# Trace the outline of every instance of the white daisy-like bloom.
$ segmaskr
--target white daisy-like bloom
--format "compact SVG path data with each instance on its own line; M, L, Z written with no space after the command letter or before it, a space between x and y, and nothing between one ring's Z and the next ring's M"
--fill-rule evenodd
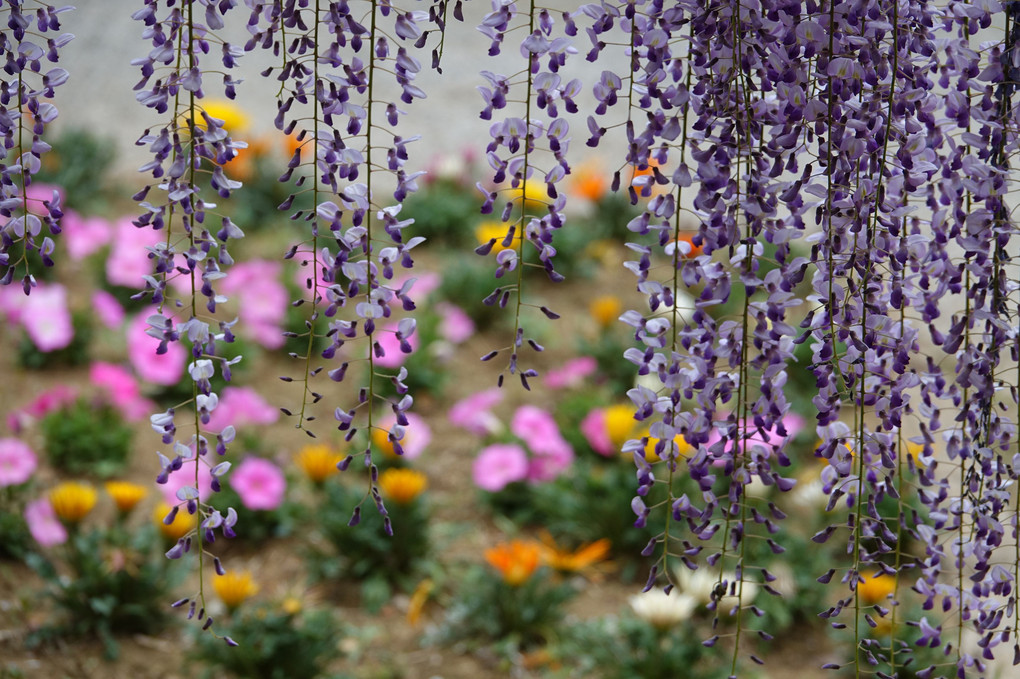
M681 565L675 572L678 587L682 593L695 599L700 605L708 605L712 600L712 595L716 587L720 582L719 572L709 568L702 568L692 571ZM732 571L722 575L722 580L726 580L726 595L719 600L718 610L726 615L737 602L737 596L730 591L741 592L741 605L747 605L753 602L759 591L759 585L745 579L742 584L737 584L733 590L735 575Z
M699 602L691 596L674 591L669 594L660 589L654 589L647 592L629 597L629 603L635 614L642 620L659 629L667 629L690 618Z
M819 477L815 477L810 479L800 479L796 487L789 493L789 498L795 507L802 510L807 510L816 511L819 509L824 509L827 505L829 498L823 490L823 483Z

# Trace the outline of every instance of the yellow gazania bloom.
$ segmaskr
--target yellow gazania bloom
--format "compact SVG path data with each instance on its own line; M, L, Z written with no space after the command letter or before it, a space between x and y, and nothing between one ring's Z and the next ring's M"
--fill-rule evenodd
M113 500L120 512L127 513L131 511L148 493L148 489L144 486L124 481L108 481L104 486L107 493Z
M250 128L250 117L238 106L232 102L224 100L209 100L201 106L210 117L224 121L224 128L233 136ZM205 127L205 119L200 116L196 122L199 127Z
M281 610L288 615L295 615L301 612L303 607L302 602L298 597L292 596L288 596L281 604Z
M605 409L604 419L607 434L614 447L620 449L626 441L634 437L634 433L639 423L634 418L634 409L632 405L626 404L617 404Z
M619 298L613 295L605 295L594 299L589 305L589 313L601 328L605 328L616 322L622 310L622 304Z
M597 163L587 162L574 169L572 176L571 188L575 194L593 202L602 198L606 193L608 186L607 178L602 168Z
M88 484L79 482L66 482L60 484L50 491L49 498L55 512L60 519L69 523L78 523L92 510L97 501L97 493L94 487Z
M547 531L543 531L540 536L542 543L542 558L544 562L555 570L566 573L578 572L605 559L610 549L610 540L606 537L583 546L574 551L560 549Z
M425 475L415 470L403 468L393 468L383 471L380 475L378 481L379 488L384 495L399 504L404 505L408 504L417 498L427 487L427 479Z
M308 445L301 449L296 459L297 464L309 480L317 484L321 483L326 479L334 474L338 473L337 465L342 459L341 455L328 445L322 444Z
M857 583L857 591L861 600L870 605L878 603L886 599L888 595L893 594L895 587L895 578L880 571L873 571L866 575L862 575L865 581Z
M231 610L235 609L245 601L256 594L259 589L249 571L237 572L232 571L214 577L213 582L214 588L221 601Z
M518 225L515 230L514 238L509 247L504 247L502 244L506 236L509 227L507 223L499 221L489 220L478 224L475 228L475 233L476 239L479 245L484 245L494 238L496 241L492 249L492 253L498 253L506 249L517 249L520 243L523 229L522 225Z
M547 190L544 183L536 180L531 182L524 181L515 188L510 188L511 200L518 206L523 199L525 210L534 212L543 210L550 201Z
M541 555L541 548L536 542L518 540L514 540L508 543L503 543L492 548L486 550L484 554L486 561L502 575L504 582L512 586L518 586L527 581L539 566Z
M164 537L171 541L176 541L188 534L197 525L197 515L193 515L184 510L178 511L173 522L168 525L164 523L164 518L171 512L171 507L163 501L154 509L153 516L153 521L159 527L160 531Z

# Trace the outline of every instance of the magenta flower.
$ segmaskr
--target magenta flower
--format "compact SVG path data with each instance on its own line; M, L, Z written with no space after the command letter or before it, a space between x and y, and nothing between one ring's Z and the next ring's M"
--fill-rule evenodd
M580 425L580 431L595 452L606 457L613 457L617 451L609 436L605 418L605 409L597 408L589 412L582 421Z
M212 414L207 427L210 431L220 431L229 425L240 427L247 425L261 425L275 423L279 417L279 411L258 394L256 390L250 387L225 387L219 396L219 404Z
M68 537L66 530L57 517L48 497L43 497L27 504L24 513L24 518L33 537L42 547L49 547L65 543Z
M267 460L255 457L247 457L233 472L230 477L230 485L238 494L245 507L252 510L274 510L282 504L286 488L286 480L282 471L278 466Z
M156 312L155 308L149 308L138 314L130 323L127 329L127 337L128 357L137 375L144 380L159 385L167 386L176 384L183 374L187 357L186 349L178 342L169 343L165 354L159 355L156 351L161 341L147 334L148 325L146 319Z
M146 419L150 413L156 409L155 404L142 396L138 382L131 372L122 366L104 362L94 362L90 368L90 382L95 386L104 391L111 404L124 415L125 419L133 422Z
M459 344L464 342L474 335L476 330L474 322L460 307L446 302L439 302L435 307L440 316L439 334L447 341L453 344Z
M104 326L111 329L119 328L123 322L125 317L125 312L122 306L113 295L103 290L95 290L92 295L92 305L97 317Z
M21 310L21 322L31 340L39 351L48 352L67 347L73 339L74 331L65 288L59 284L47 284L38 286L25 301Z
M471 395L455 403L448 412L448 418L451 424L463 428L476 435L483 436L497 433L503 429L503 425L499 417L492 413L491 408L503 400L503 391L498 388L492 388Z
M2 438L0 442L0 487L19 485L27 481L37 467L37 459L34 453L28 445L16 438Z
M83 217L72 210L67 210L61 221L63 240L67 247L68 254L72 260L78 261L96 252L109 243L112 235L112 229L110 224L107 220L97 217Z
M383 327L372 336L384 352L384 356L376 356L374 362L376 366L389 369L396 369L403 365L411 353L404 353L401 349L401 342L396 335L398 328L398 323L392 323ZM417 331L405 339L410 346L413 354L418 348L420 344Z
M111 228L111 250L106 262L106 276L110 284L140 289L145 285L143 276L152 274L152 264L148 257L147 248L155 247L166 235L149 228L137 228L131 218L121 218Z
M182 502L177 495L179 489L186 487L195 488L195 465L198 464L198 483L199 501L208 501L212 494L212 474L209 466L203 462L197 462L193 456L191 459L183 462L181 469L170 474L166 484L156 484L168 505L175 506ZM194 456L193 448L190 455Z
M567 361L561 368L547 372L545 378L545 384L550 388L555 389L578 386L597 370L597 361L592 357L584 356Z
M527 454L523 448L516 444L493 444L483 449L473 463L472 476L475 485L484 490L491 492L496 492L501 490L511 483L523 480L528 477L529 467L529 462Z

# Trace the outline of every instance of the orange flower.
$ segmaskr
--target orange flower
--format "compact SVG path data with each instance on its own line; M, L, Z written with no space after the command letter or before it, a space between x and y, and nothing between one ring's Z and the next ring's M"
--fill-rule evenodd
M884 600L895 591L895 578L880 571L873 571L866 575L862 575L865 581L857 583L857 591L860 599L870 605L876 604Z
M680 233L676 241L678 243L685 243L689 246L689 250L687 254L681 254L681 258L688 259L700 256L703 252L703 247L694 243L693 239L696 234L692 233Z
M118 510L125 514L129 512L147 495L148 491L146 487L136 484L124 481L110 481L105 484L105 489L117 506Z
M172 541L176 541L188 534L196 525L198 516L189 514L187 511L178 511L173 521L169 525L164 522L165 517L170 513L171 507L165 503L160 503L153 512L153 521L156 523L164 537Z
M531 541L514 540L508 543L503 543L485 551L484 555L487 562L502 574L504 582L512 586L518 586L527 581L539 566L541 555L541 546Z
M543 546L542 558L545 563L557 571L568 573L582 570L605 559L610 549L610 539L603 538L583 546L574 551L560 549L547 531L542 531L540 538Z
M596 162L587 162L574 169L571 185L577 195L593 202L600 200L605 195L608 185L607 178L602 168Z
M297 465L312 482L318 484L339 471L336 465L342 460L341 456L329 446L324 444L308 445L301 449L296 459Z
M409 469L400 469L390 468L380 474L378 481L379 488L383 494L397 503L403 505L408 504L418 497L425 489L427 485L427 479L425 475L417 471Z
M622 310L622 304L619 298L613 295L605 295L597 298L592 301L589 306L589 312L601 328L605 328L616 322Z
M412 627L416 626L427 602L434 588L433 581L429 578L425 578L417 586L411 596L406 616L407 621Z

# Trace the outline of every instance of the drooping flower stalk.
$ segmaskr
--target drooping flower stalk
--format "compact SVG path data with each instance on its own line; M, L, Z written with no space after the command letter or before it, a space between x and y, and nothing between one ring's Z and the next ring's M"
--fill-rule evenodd
M26 3L22 0L6 0L1 15L10 31L0 31L0 49L5 61L4 78L0 85L0 133L4 139L0 151L0 218L0 284L7 285L13 282L16 272L23 270L21 282L25 295L37 284L31 270L30 252L37 251L44 266L52 266L56 245L51 237L61 233L59 221L62 216L61 195L55 191L49 196L33 199L30 194L33 178L41 169L41 157L51 148L44 138L45 128L58 117L58 109L47 100L54 97L55 89L68 79L69 73L61 67L44 68L44 62L58 63L60 49L74 38L70 33L62 33L59 15L74 8L67 6L58 8L39 2ZM49 234L43 234L44 224Z
M191 345L192 361L187 369L192 383L192 399L151 417L153 428L171 448L170 456L159 454L162 470L156 482L167 484L172 474L185 468L194 475L177 492L177 503L165 520L169 524L181 509L199 517L197 528L179 540L166 556L180 559L197 542L196 552L200 577L197 596L190 602L189 617L205 618L205 544L214 541L217 528L227 537L232 537L237 514L231 507L225 518L200 491L200 477L208 467L214 493L231 463L211 461L209 434L215 435L217 456L223 456L236 433L231 425L219 432L203 431L219 401L210 381L218 365L225 379L230 379L230 365L241 359L223 357L223 350L232 339L231 322L216 318L217 306L227 300L215 291L214 283L227 275L222 269L233 263L227 242L244 234L227 216L220 216L220 227L212 234L206 221L215 215L215 204L201 198L204 180L224 198L241 184L226 177L223 167L245 144L232 140L222 121L211 116L202 109L204 71L199 56L208 53L212 42L220 42L223 67L232 68L239 50L215 36L224 25L222 13L231 8L229 4L204 3L204 24L196 15L196 2L165 4L155 0L146 0L133 17L145 24L144 35L154 47L146 57L133 62L143 70L136 98L145 106L172 117L158 131L148 130L138 143L149 147L155 158L140 169L157 180L134 196L146 211L134 222L136 227L162 230L166 237L149 253L155 264L154 275L145 277L145 290L135 297L151 296L158 311L147 319L149 334L161 341L157 353L165 352L168 343L187 340ZM192 410L193 435L183 440L176 435L175 412L186 405ZM235 82L227 74L223 79L226 95L233 99ZM145 200L154 187L166 198L162 200ZM184 300L174 299L174 289L185 288ZM185 284L167 288L172 279L183 277ZM217 572L223 571L218 559L214 560ZM205 619L204 629L211 627L212 619ZM204 310L198 300L205 296Z

